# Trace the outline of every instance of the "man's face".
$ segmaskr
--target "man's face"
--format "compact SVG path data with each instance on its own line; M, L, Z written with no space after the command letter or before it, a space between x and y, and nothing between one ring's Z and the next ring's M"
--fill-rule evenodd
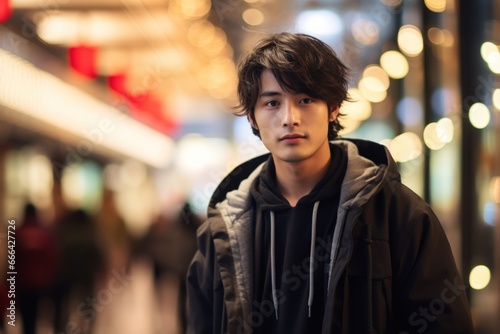
M262 74L259 94L254 111L256 124L251 125L258 129L263 143L272 154L275 160L280 160L286 162L298 162L310 159L322 159L325 154L330 155L328 140L328 132L329 122L334 121L338 114L338 107L329 114L327 105L325 101L313 98L305 94L293 94L283 90L271 71L266 69Z

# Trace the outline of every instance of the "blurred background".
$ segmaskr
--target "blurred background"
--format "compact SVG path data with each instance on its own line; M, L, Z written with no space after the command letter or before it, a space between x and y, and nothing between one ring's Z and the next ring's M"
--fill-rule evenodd
M443 224L466 285L478 333L498 333L500 314L500 8L499 0L355 0L0 0L0 179L1 273L7 272L7 225L16 225L16 327L5 313L0 333L179 333L183 331L183 277L195 247L195 229L205 217L206 205L218 182L240 162L266 151L244 118L234 116L237 61L255 42L270 33L288 31L309 33L330 44L352 70L349 93L357 101L344 104L344 137L365 138L385 144L398 162L404 183L430 203ZM2 275L1 313L6 310L8 286Z

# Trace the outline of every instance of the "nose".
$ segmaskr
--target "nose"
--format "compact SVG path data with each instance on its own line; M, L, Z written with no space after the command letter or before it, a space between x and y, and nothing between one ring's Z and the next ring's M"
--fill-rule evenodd
M291 127L292 126L296 126L300 124L300 115L299 111L296 107L292 102L288 102L283 105L282 125L286 127L287 126Z

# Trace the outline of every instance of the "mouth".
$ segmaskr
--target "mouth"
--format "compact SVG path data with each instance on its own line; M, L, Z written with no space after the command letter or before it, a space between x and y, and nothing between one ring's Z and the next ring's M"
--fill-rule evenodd
M279 138L279 141L284 142L295 142L300 141L300 140L305 138L305 136L300 134L287 134Z

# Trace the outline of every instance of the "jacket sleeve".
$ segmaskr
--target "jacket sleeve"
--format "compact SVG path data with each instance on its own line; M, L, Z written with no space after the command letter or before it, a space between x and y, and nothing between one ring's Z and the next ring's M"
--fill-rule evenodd
M220 328L222 315L222 296L220 278L218 278L217 262L215 260L215 253L208 222L206 222L198 229L198 249L190 265L187 276L187 333L194 333L198 334L207 333L216 333L221 331L216 328ZM219 319L219 321L214 321L214 319Z
M396 243L392 245L394 278L393 302L395 333L474 333L472 319L466 295L466 289L455 263L447 237L438 219L430 208L425 202L417 200L420 204L413 208L410 214L410 219L398 224L400 229Z

